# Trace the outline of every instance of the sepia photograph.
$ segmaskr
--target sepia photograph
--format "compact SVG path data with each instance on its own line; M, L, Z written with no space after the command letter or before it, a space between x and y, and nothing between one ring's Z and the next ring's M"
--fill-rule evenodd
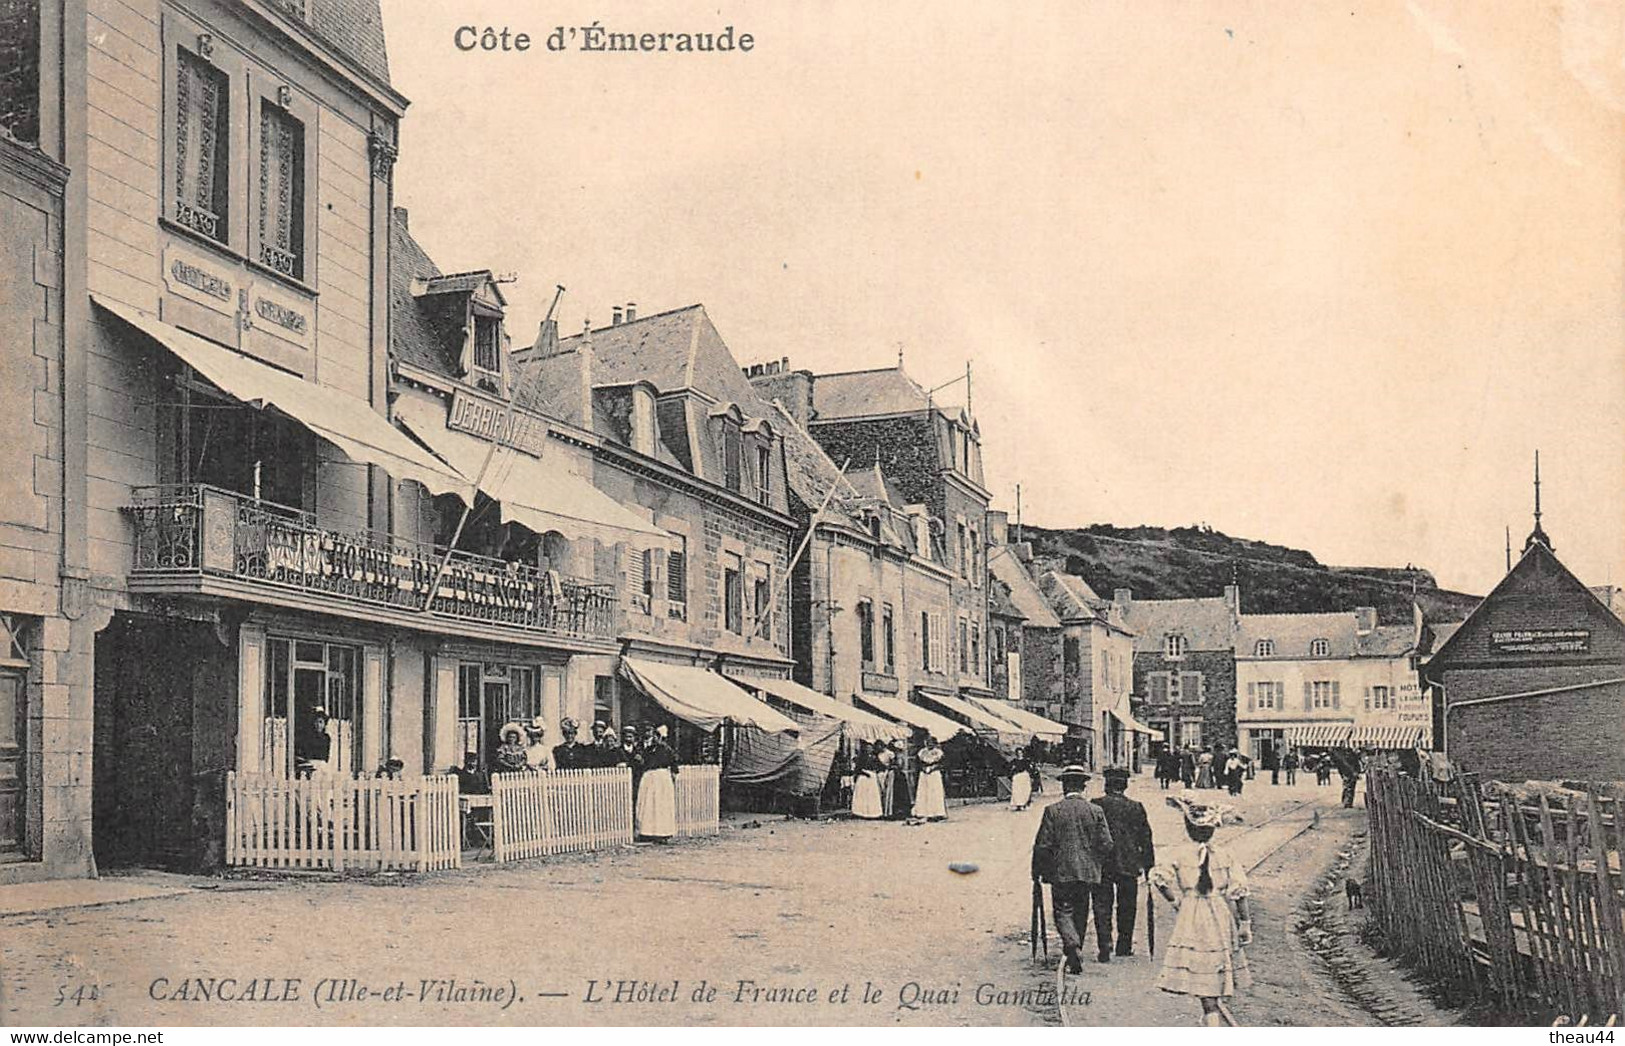
M1625 1005L1625 15L1618 0L779 2L435 0L0 0L0 1022L18 1043L163 1043L164 1028L308 1028L316 1040L536 1027L869 1028L1540 1028L1543 1041L1608 1043Z

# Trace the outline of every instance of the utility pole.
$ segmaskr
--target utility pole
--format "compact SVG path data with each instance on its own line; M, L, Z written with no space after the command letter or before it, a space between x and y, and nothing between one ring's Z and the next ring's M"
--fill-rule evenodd
M764 615L771 613L779 591L781 580L789 577L810 543L817 524L817 518L829 504L839 486L845 482L845 472L852 459L848 455L840 470L840 478L830 486L817 510L810 516L807 532L780 577L770 586L767 606L753 617L750 628L746 633L747 637L756 636Z
M1022 535L1022 502L1021 485L1018 483L1015 488L1016 502L1016 544L1020 544L1023 540Z

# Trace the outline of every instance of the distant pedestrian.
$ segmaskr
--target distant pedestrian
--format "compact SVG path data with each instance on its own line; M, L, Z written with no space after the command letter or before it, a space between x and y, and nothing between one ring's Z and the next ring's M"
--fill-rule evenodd
M1032 786L1028 759L1025 752L1018 750L1010 763L1011 789L1010 810L1015 811L1024 810L1032 801Z
M1315 767L1317 786L1324 786L1329 785L1334 765L1329 753L1322 753L1316 757L1316 763Z
M1184 788L1189 789L1194 787L1196 772L1196 753L1188 746L1180 754L1180 779Z
M1196 761L1196 787L1200 789L1208 789L1216 787L1214 772L1214 755L1212 751L1202 751Z
M1100 881L1103 866L1113 851L1114 842L1103 811L1083 797L1090 776L1083 766L1073 764L1061 769L1062 800L1045 807L1032 850L1031 873L1034 881L1049 882L1055 926L1062 939L1066 970L1074 975L1082 972L1081 947L1096 884ZM1109 928L1103 929L1097 919L1096 942L1103 953L1110 947Z
M941 821L947 818L945 803L945 790L941 772L944 753L933 737L929 739L916 756L921 768L912 807L912 817L930 821Z
M1141 879L1155 864L1152 833L1144 806L1126 796L1130 775L1127 769L1113 768L1104 772L1105 795L1092 800L1105 815L1114 846L1102 870L1100 882L1094 887L1092 905L1098 931L1104 927L1110 937L1115 914L1115 954L1121 958L1133 955L1133 937L1137 915L1138 888ZM1102 944L1098 958L1104 963L1109 957Z
M1245 765L1237 750L1231 749L1225 762L1223 774L1224 782L1232 796L1238 796L1242 795L1245 772Z
M1265 748L1263 755L1263 768L1270 773L1270 784L1279 786L1280 766L1279 754L1272 744Z
M1295 785L1300 761L1296 748L1288 750L1283 762L1283 766L1286 776L1286 784L1290 786Z
M1252 941L1247 881L1244 866L1225 849L1210 843L1230 809L1223 804L1201 802L1189 795L1175 795L1166 801L1183 812L1189 845L1176 848L1151 873L1151 882L1178 911L1175 927L1167 942L1156 986L1170 993L1196 996L1200 1002L1206 1027L1235 1023L1221 1001L1253 983L1244 947Z

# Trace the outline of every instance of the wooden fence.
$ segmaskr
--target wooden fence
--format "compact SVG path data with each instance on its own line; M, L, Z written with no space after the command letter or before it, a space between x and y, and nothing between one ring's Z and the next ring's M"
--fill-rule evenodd
M456 778L439 775L396 780L329 776L305 779L228 772L226 782L226 864L261 868L347 870L434 870L460 866L460 821Z
M714 835L719 832L720 810L720 767L716 765L689 765L681 768L674 778L676 813L676 833L678 837Z
M631 844L633 829L632 786L631 771L623 767L547 772L492 774L492 826L493 860L501 862L553 854L598 850Z
M1460 993L1492 998L1508 1011L1546 1019L1559 1014L1600 1024L1625 1011L1625 901L1620 875L1622 786L1480 783L1467 774L1442 783L1378 769L1367 776L1371 858L1369 881L1373 913L1394 956Z

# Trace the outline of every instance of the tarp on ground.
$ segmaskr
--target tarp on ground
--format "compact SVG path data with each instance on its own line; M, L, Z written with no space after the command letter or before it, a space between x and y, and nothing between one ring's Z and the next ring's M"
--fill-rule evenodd
M854 695L855 701L890 719L926 730L939 741L944 741L960 733L969 734L975 733L971 728L932 711L898 698L864 695Z
M660 663L627 657L621 661L621 673L643 693L671 714L708 732L714 731L725 721L770 732L797 733L800 728L797 723L753 697L722 675L695 667Z
M999 717L1007 720L1031 732L1036 736L1047 741L1059 741L1065 737L1067 730L1066 724L1059 723L1010 703L987 698L968 697L967 699Z
M768 693L792 705L824 717L836 719L844 723L849 736L863 741L886 740L906 740L911 732L909 728L812 690L791 680L753 677L733 677L743 684Z
M723 780L733 784L770 787L796 796L817 795L823 791L840 748L843 725L838 719L809 714L797 717L799 733L768 732L752 727L744 727L735 732L732 750L722 772Z

